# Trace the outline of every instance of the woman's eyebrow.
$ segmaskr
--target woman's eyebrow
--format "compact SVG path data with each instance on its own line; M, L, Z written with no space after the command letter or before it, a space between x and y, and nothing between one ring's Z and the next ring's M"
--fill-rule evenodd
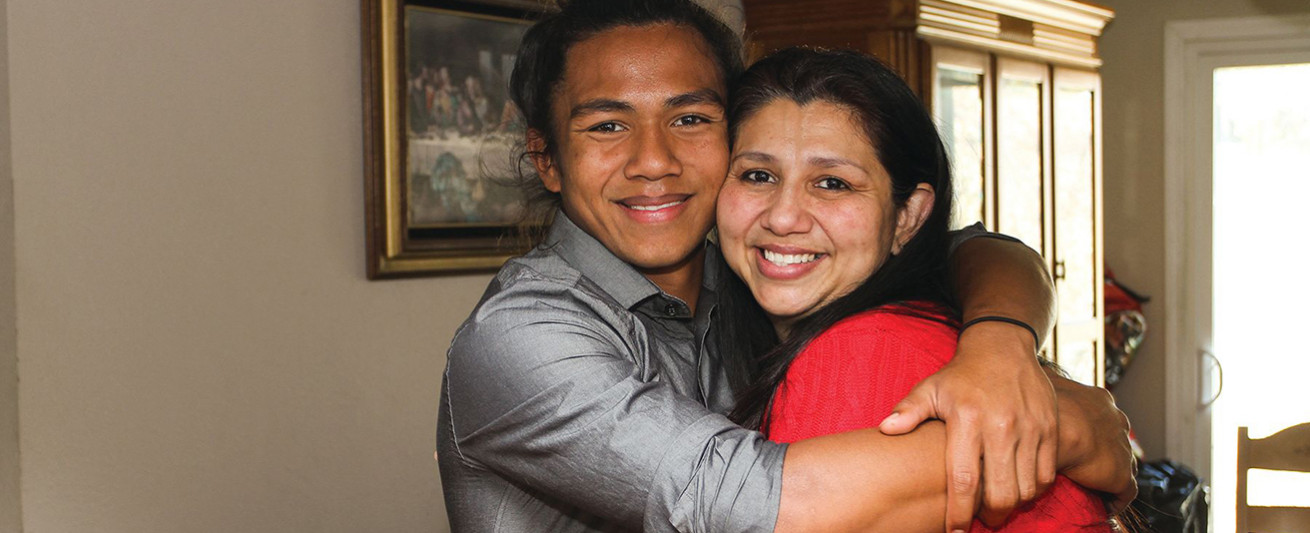
M769 154L763 152L753 151L746 151L733 156L732 160L745 159L764 164L770 164L776 162L776 158Z
M868 173L866 169L859 164L852 160L838 157L822 157L816 156L808 159L809 164L823 168L832 168L842 166L848 166L853 167L863 172Z

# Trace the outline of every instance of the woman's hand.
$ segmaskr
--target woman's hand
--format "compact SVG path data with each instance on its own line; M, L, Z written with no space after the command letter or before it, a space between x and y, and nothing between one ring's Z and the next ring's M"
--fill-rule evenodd
M1124 413L1117 408L1110 393L1102 388L1087 386L1051 373L1050 378L1058 397L1060 413L1059 450L1059 472L1084 487L1113 495L1115 499L1111 506L1111 513L1115 514L1127 507L1136 495L1137 487L1135 478L1136 462L1128 437L1130 425Z
M879 427L887 435L907 433L927 419L937 418L946 422L946 469L948 476L946 531L968 531L981 493L982 509L977 516L989 525L998 525L1018 506L1037 498L1055 479L1059 426L1057 419L1056 394L1036 358L1032 335L1021 327L999 322L981 322L966 329L961 335L955 358L938 372L918 384ZM1086 458L1070 457L1070 462L1084 462Z

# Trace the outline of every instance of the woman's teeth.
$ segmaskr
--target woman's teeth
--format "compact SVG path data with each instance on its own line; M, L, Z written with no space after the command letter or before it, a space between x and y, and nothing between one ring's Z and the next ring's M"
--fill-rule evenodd
M762 252L765 259L772 263L780 265L791 265L811 262L816 260L820 254L785 254L774 252L763 248Z
M629 208L640 211L656 211L675 206L682 203L680 200L668 203L650 206L632 205L628 205Z

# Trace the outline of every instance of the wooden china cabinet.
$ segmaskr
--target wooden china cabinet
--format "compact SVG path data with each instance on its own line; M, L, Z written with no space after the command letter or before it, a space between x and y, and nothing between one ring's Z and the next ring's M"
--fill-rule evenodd
M1101 101L1097 39L1114 12L1104 7L1068 0L743 0L751 56L756 57L785 46L800 45L857 49L872 53L898 70L932 110L952 160L956 187L956 227L982 220L989 228L1017 237L1044 256L1055 281L1059 297L1059 318L1054 335L1043 351L1080 382L1103 385L1103 300L1101 145Z

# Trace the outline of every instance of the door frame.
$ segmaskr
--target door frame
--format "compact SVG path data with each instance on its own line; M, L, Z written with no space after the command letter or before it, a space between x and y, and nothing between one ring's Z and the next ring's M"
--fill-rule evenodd
M1212 253L1213 71L1220 67L1310 62L1310 13L1302 15L1248 17L1168 22L1165 27L1165 147L1165 176L1165 351L1166 355L1165 448L1168 456L1194 467L1203 477L1210 478L1211 446L1209 408L1204 403L1213 396L1210 376L1203 374L1203 354L1212 348Z

